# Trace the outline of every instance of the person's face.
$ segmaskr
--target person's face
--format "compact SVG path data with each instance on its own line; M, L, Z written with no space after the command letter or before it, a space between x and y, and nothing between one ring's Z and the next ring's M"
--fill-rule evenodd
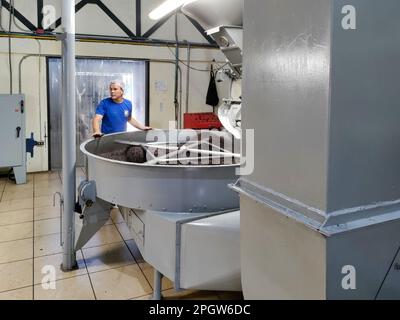
M110 91L110 95L113 100L117 100L123 97L124 92L122 90L118 85L112 84L109 89Z

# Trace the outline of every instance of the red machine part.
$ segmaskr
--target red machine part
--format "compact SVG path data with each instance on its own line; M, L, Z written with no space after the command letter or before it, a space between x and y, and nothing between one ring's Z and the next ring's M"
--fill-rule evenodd
M209 113L185 113L184 116L184 129L221 129L222 125L220 121L219 120L217 115L211 112Z

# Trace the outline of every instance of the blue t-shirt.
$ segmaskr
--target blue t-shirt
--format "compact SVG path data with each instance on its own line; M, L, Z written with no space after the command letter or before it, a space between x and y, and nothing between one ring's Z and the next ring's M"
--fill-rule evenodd
M121 132L125 132L127 129L127 121L131 118L132 114L132 102L124 98L123 102L119 103L114 102L111 98L107 98L100 102L96 109L96 114L103 116L101 129L102 133L107 134Z

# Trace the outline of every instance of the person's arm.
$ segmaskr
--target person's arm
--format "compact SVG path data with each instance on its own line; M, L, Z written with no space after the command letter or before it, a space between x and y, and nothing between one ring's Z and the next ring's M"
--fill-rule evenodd
M102 120L106 112L104 102L106 100L102 100L98 105L96 108L95 115L92 121L93 134L91 135L94 137L98 137L103 135L103 133L101 131L100 123Z
M136 128L140 130L152 130L152 128L144 125L142 124L132 117L127 121Z
M92 121L93 132L93 136L101 136L102 134L100 127L100 121L101 121L103 117L102 115L96 114Z

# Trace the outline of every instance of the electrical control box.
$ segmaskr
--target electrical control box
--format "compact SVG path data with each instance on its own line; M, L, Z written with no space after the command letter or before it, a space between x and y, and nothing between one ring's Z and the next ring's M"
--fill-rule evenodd
M0 97L0 168L8 167L13 169L16 183L18 184L22 184L26 183L26 140L25 133L26 129L25 124L25 99L24 95L6 95L2 94Z

